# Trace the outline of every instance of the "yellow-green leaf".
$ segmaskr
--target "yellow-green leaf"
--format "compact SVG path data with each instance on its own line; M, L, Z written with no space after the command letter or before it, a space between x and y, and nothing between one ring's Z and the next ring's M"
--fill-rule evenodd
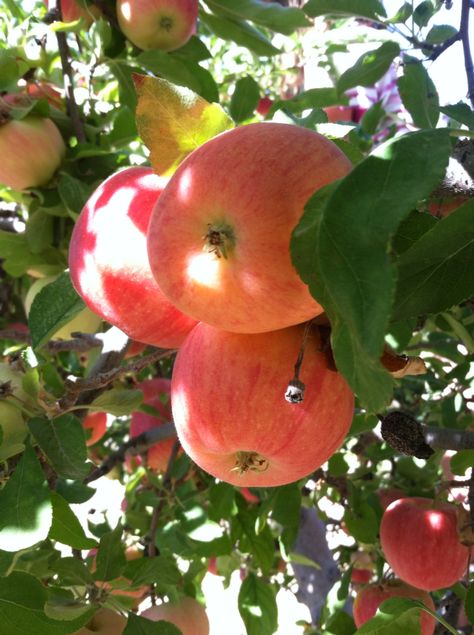
M153 167L159 175L170 175L188 154L214 136L233 127L232 121L219 104L210 103L189 89L177 86L163 79L134 75L134 79L138 97L136 115L139 134L151 153L150 159Z

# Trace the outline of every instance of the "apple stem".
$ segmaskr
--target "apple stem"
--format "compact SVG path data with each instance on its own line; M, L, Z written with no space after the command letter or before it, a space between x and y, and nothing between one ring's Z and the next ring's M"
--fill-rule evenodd
M214 253L217 258L222 258L227 259L230 251L232 250L235 244L235 236L233 230L229 225L222 223L216 224L208 224L208 230L204 237L205 243L205 249L210 253Z
M299 378L301 368L306 347L309 334L313 321L312 319L305 324L302 342L294 368L294 375L288 384L285 394L285 399L290 403L294 404L303 402L304 399L305 385Z
M240 451L236 453L236 459L234 468L230 471L237 471L239 475L242 475L249 471L256 472L264 472L269 468L270 464L267 458L256 452Z

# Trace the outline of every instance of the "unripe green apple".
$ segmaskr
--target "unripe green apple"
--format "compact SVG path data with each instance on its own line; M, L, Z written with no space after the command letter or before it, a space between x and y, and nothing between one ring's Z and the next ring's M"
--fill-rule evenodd
M8 458L22 451L24 448L23 442L28 432L21 409L21 402L28 404L30 398L26 392L22 389L22 375L14 370L7 363L0 363L0 385L3 389L0 393L0 426L1 430L0 451L0 461ZM5 390L9 384L9 391Z
M51 119L29 115L21 120L11 120L0 126L0 183L16 190L22 190L47 184L50 180L59 166L65 153L65 144L58 129Z
M94 313L88 308L84 308L69 322L56 331L51 339L63 339L67 340L72 338L72 332L95 333L101 322L101 318ZM32 284L26 295L24 302L25 311L28 316L34 299L41 289L56 279L53 277L45 277L37 280Z

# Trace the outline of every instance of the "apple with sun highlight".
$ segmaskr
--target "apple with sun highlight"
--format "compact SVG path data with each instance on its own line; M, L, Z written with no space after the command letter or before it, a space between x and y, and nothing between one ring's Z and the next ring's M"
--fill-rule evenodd
M317 189L349 173L351 163L335 144L316 132L296 126L270 122L245 125L220 134L193 151L180 165L155 205L150 221L148 236L148 251L151 269L163 293L184 313L223 330L244 333L255 333L275 330L303 322L321 313L323 309L311 295L292 264L289 249L291 234L303 213L306 202Z
M396 500L388 506L383 515L380 527L380 541L385 558L395 574L405 582L420 589L431 591L451 586L462 578L468 565L469 549L459 541L457 526L457 510L454 505L443 502L435 502L431 499L418 497L409 497Z
M141 616L155 622L164 621L170 622L179 628L183 635L209 635L210 626L205 608L198 602L194 599L190 597L185 597L174 603L168 602L154 606L143 611Z
M145 50L159 49L165 51L171 51L179 48L185 44L195 32L198 15L198 0L117 0L117 16L120 28L126 37L139 48Z
M398 580L393 580L382 584L373 584L362 587L355 598L353 606L353 615L356 626L359 628L366 622L375 616L378 608L384 601L392 597L401 597L419 600L434 612L435 606L432 598L427 592L410 586ZM435 618L430 615L425 611L421 611L420 616L421 635L433 635L435 628L436 622Z
M226 332L200 322L191 332L178 353L172 374L171 397L172 411L177 433L184 450L200 467L221 480L242 487L269 487L293 482L313 472L337 450L349 430L353 415L354 397L344 378L329 366L327 357L320 349L319 331L315 327L308 334L300 379L306 386L303 402L290 404L285 398L288 382L292 377L305 330L303 325L266 333L248 335Z
M146 238L148 223L153 207L168 181L159 177L149 167L131 167L118 172L107 179L95 190L78 217L72 235L69 247L69 264L71 279L76 290L91 310L111 324L121 329L132 339L159 347L174 348L179 346L197 321L180 313L162 293L151 272L146 252Z

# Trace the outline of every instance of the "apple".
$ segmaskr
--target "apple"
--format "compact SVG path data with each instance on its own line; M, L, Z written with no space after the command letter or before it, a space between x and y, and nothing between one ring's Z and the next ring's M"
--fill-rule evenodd
M100 10L92 4L88 4L86 0L59 0L62 16L62 21L68 23L78 21L81 17L84 21L88 28L101 14ZM45 4L49 10L50 6L49 0L44 0Z
M421 601L431 610L435 611L435 605L430 595L426 592L403 583L399 579L381 584L373 584L365 586L359 591L354 601L353 608L353 615L356 626L359 628L367 621L374 617L379 606L386 600L392 597L403 597ZM422 610L420 617L421 635L433 635L437 621L430 615Z
M99 441L105 434L107 426L107 414L104 412L90 412L85 418L83 422L83 427L86 432L86 445L89 446L93 445Z
M92 634L99 635L122 635L127 623L127 618L107 608L100 608L95 613L87 625L71 635L88 635Z
M100 587L101 589L109 591L112 596L130 598L133 600L134 608L138 607L143 597L148 590L148 586L142 586L135 589L123 588L114 588L113 583L105 581L96 581L96 585ZM143 557L143 552L139 550L136 546L128 546L125 551L125 557L128 562ZM88 558L92 558L90 569L92 573L96 570L96 559L97 549L91 549L88 554ZM116 579L115 583L121 583L121 586L130 586L130 581L123 576Z
M351 563L353 566L351 574L351 582L355 584L367 584L370 580L373 574L374 564L372 556L368 553L364 551L359 551L351 554Z
M394 501L406 496L405 492L398 488L383 488L378 491L378 495L381 507L384 510Z
M181 630L183 635L209 635L210 628L208 618L204 607L191 597L185 597L174 603L168 602L150 607L142 612L141 616L152 621L159 621L163 620L172 623Z
M23 376L21 372L15 370L8 363L0 362L0 427L1 431L0 442L0 461L6 460L12 456L18 454L24 450L24 441L29 432L21 408L25 405L33 414L35 409L33 400L23 388L22 384L23 380Z
M315 470L335 452L342 442L352 422L354 397L342 375L328 368L327 357L321 352L318 332L315 327L308 336L300 380L307 386L302 403L288 403L284 396L302 343L304 326L300 325L277 331L251 335L226 332L201 323L191 332L178 353L172 375L171 400L174 423L183 448L201 468L222 480L241 487L266 487L286 484L306 476Z
M148 344L144 343L134 340L132 340L129 345L126 352L124 357L127 359L138 355L142 353L145 349L147 345Z
M266 117L270 109L273 104L273 100L267 96L263 96L265 97L260 98L255 111L263 117Z
M144 393L144 399L143 403L152 406L158 411L159 415L156 417L146 413L137 411L132 413L130 427L130 437L132 438L156 426L159 426L172 420L170 397L171 381L166 378L156 378L141 382L136 386ZM160 471L166 471L172 450L175 442L175 438L172 438L161 441L147 450L147 464L149 468Z
M381 546L386 559L395 574L405 582L420 589L430 591L451 586L463 576L467 567L469 555L469 549L460 543L457 530L457 511L454 505L442 502L435 502L429 498L412 497L396 500L387 507L382 518L380 529Z
M152 271L163 293L184 313L223 330L246 333L270 331L303 322L321 313L323 309L312 296L292 265L289 250L290 237L303 212L304 205L314 191L349 172L351 165L336 145L321 135L308 129L286 124L263 122L242 126L218 135L195 150L184 160L173 175L154 208L150 221L148 236L148 252Z
M239 490L242 495L247 502L251 504L258 504L261 502L259 497L254 494L246 487L243 487L239 489Z
M179 48L187 42L196 30L196 23L198 16L198 0L117 0L117 16L120 28L126 37L135 45L141 49L146 50L159 49L165 51L171 51Z
M95 333L99 327L101 319L87 307L81 311L70 321L61 327L53 334L52 339L63 339L68 340L72 338L72 332ZM24 303L25 311L28 316L35 297L40 292L42 288L54 281L55 277L38 278L30 287L25 297Z
M0 183L15 190L22 190L47 184L51 179L61 163L66 150L64 142L58 129L51 119L28 115L24 119L8 121L0 126L0 154L2 158L0 165Z
M351 106L331 106L323 108L328 118L328 123L349 122L353 122L353 110Z
M159 347L174 348L179 346L196 323L194 319L184 315L163 295L151 272L146 252L146 233L152 209L168 180L158 177L150 167L130 167L111 176L98 187L86 203L75 224L69 247L69 263L71 279L77 291L91 310L113 325L125 332L130 338Z
M63 110L65 109L64 105L64 101L61 94L53 84L47 82L37 81L36 82L28 83L25 89L27 95L33 99L47 99L50 105L58 109Z

